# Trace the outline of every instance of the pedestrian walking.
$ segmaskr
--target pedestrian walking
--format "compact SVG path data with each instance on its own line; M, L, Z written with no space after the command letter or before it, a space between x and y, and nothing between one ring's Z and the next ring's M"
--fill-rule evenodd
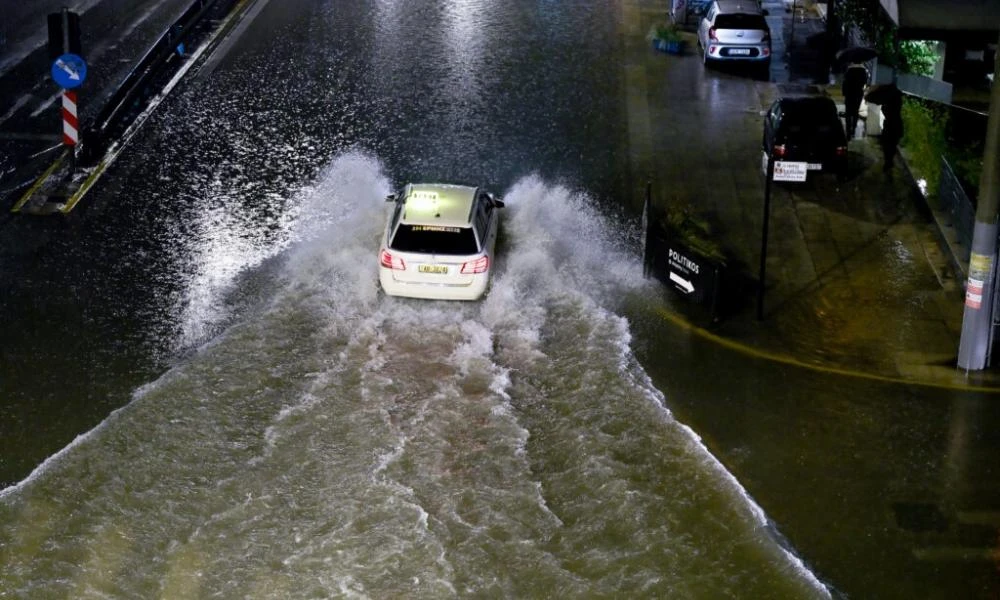
M868 69L860 63L852 63L846 68L841 87L845 102L846 131L848 139L854 139L859 116L860 107L870 75Z
M883 121L880 143L883 153L883 170L886 174L891 172L897 152L898 145L904 133L902 117L902 93L897 86L890 84L880 93Z

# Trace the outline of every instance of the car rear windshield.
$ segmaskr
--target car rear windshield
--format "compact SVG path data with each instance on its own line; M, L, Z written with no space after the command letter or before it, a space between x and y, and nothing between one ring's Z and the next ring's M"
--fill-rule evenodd
M479 249L472 228L466 227L455 227L431 225L420 225L400 224L390 244L390 248L398 251L450 255L470 255L478 253Z
M793 133L807 132L826 134L840 126L836 106L831 102L818 102L808 102L788 104L783 108L782 123L782 128Z
M718 29L753 30L768 30L764 16L751 14L736 13L734 14L721 14L716 17L715 26Z

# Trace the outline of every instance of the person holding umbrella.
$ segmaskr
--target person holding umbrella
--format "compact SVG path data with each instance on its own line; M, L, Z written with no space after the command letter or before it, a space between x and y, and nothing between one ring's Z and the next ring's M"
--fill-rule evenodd
M883 153L883 172L889 174L892 170L899 143L904 133L902 114L902 106L903 94L895 84L888 84L875 87L865 98L869 102L880 105L883 118L882 131L880 138L880 143Z
M854 139L858 121L861 102L864 95L865 89L869 82L869 70L861 63L852 63L846 68L842 83L842 91L845 101L845 109L846 131L848 139Z
M836 62L841 65L848 65L844 71L841 88L845 101L845 117L846 133L849 140L854 138L859 117L860 105L866 88L870 81L870 73L863 63L872 60L877 54L874 48L868 47L851 47L840 50L836 55Z

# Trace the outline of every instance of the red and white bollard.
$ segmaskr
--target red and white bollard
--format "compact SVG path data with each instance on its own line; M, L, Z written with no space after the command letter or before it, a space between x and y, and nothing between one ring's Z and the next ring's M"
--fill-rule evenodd
M68 146L75 146L79 141L77 106L77 95L75 91L69 90L63 90L62 101L63 137L63 143ZM71 152L75 150L75 148L71 148Z

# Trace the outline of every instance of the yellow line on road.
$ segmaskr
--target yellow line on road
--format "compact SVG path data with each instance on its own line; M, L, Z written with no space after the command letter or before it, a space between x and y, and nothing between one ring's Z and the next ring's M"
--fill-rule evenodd
M655 309L664 319L677 326L716 344L752 357L804 369L835 375L857 378L902 385L928 387L948 390L1000 394L1000 387L995 387L972 384L966 385L948 382L941 382L881 375L843 368L819 365L801 361L789 356L767 351L725 338L688 322L678 315L662 308Z
M45 182L58 167L66 156L65 150L53 163L35 182L25 193L13 207L10 212L19 212L23 206Z
M107 166L107 159L103 159L99 164L88 176L84 181L80 188L76 191L60 209L63 214L67 214L71 211L87 192L101 175Z

